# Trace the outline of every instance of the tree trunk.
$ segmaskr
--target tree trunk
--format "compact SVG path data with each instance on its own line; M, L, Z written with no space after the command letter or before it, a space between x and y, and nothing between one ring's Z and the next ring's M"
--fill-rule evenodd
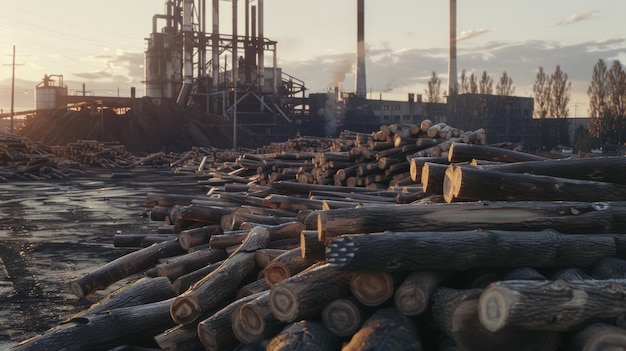
M448 278L452 272L440 270L435 270L431 271L414 271L404 280L395 292L395 306L402 314L409 316L416 316L424 312L429 305L430 296L433 290L447 278Z
M266 282L272 287L276 284L298 273L314 264L314 260L307 259L303 258L302 249L298 247L282 254L274 259L264 268Z
M626 178L622 176L626 173L626 157L594 157L592 158L575 158L535 161L521 162L496 165L491 165L479 166L479 168L487 170L510 173L523 173L573 179L611 183L626 185Z
M69 283L70 290L78 297L82 298L96 290L104 289L116 282L155 265L158 261L158 259L184 253L177 240L170 240L141 249L120 257L89 273Z
M415 321L403 315L398 311L392 308L385 308L377 311L369 317L361 328L342 349L344 351L360 351L371 350L384 351L407 350L422 350L422 346L419 340L419 333Z
M292 322L299 319L315 317L322 311L326 304L338 298L346 296L350 293L349 282L351 278L352 274L348 272L339 272L332 268L327 263L312 269L306 270L275 285L270 292L270 307L274 315L278 319L284 322Z
M256 294L250 295L236 300L212 315L198 323L197 332L200 339L206 350L213 351L221 350L238 342L235 336L231 326L232 315L244 304L260 296L265 293L261 292Z
M441 195L444 194L444 176L447 170L451 166L427 162L423 165L422 169L422 173L420 178L424 192L428 193Z
M348 297L346 298L340 298L333 301L326 306L322 312L322 320L324 325L334 334L339 337L347 337L351 336L357 332L368 317L372 314L372 310L368 308L353 297Z
M434 324L454 341L460 350L469 351L496 350L527 351L552 351L558 349L559 343L559 334L554 332L530 331L517 328L506 328L497 332L489 331L480 323L477 308L479 299L482 289L457 290L448 288L436 288L432 296L432 312Z
M189 351L204 350L204 346L199 339L196 324L191 324L189 325L179 325L155 336L154 339L161 349L167 351Z
M319 261L323 261L326 259L325 254L325 246L318 238L318 234L316 230L303 230L301 233L301 242L300 246L302 253L302 257L311 260Z
M469 162L474 159L492 161L514 163L512 162L535 161L545 160L546 158L522 152L500 148L490 146L470 144L460 143L455 143L450 147L448 159L452 163L465 162Z
M566 235L547 230L536 232L493 231L475 230L455 232L392 232L378 234L344 235L327 244L327 259L333 268L343 270L374 271L431 270L463 270L471 268L488 268L493 267L510 268L530 266L535 267L588 267L601 257L626 254L624 248L618 248L613 235Z
M322 242L326 243L338 235L360 233L372 233L386 231L430 231L465 230L472 228L511 230L536 230L551 228L563 233L600 233L623 232L626 228L626 202L620 201L605 203L567 202L490 202L450 204L406 205L369 206L351 209L336 209L317 212L317 221L318 239Z
M318 322L305 320L298 322L289 324L280 332L271 339L266 349L274 351L293 351L291 350L306 351L337 350L340 346L340 342L338 338L328 330L325 326Z
M626 343L626 330L625 330L614 325L603 323L594 323L582 329L574 334L570 339L567 346L567 351L591 351L614 350L624 350Z
M422 172L423 166L427 163L433 163L449 165L449 161L443 157L415 157L410 159L410 173L412 181L415 183L422 184Z
M179 242L182 249L187 250L192 247L195 246L208 243L212 235L222 234L222 229L220 225L208 225L202 227L191 229L181 231L178 236Z
M83 317L92 315L119 308L136 306L161 301L175 297L177 294L169 280L165 277L160 277L156 278L142 278L132 283L113 292L74 317Z
M224 262L220 267L199 281L174 300L171 306L171 315L173 320L178 323L185 324L191 323L203 313L214 307L231 294L236 292L240 284L247 275L255 268L256 258L255 250L265 247L269 241L269 234L267 230L261 227L257 227L249 232L250 233L242 245L228 258Z
M477 201L481 200L500 201L586 201L590 202L599 201L620 201L626 198L626 185L591 181L587 181L547 176L499 172L471 167L457 167L455 177L450 180L457 183L449 186L457 191L453 194L455 199Z
M251 295L268 290L271 288L267 283L264 277L261 276L260 278L254 281L243 286L237 291L236 296L237 299L250 295Z
M85 316L73 319L66 323L49 330L45 333L25 341L12 349L17 351L36 350L64 351L97 350L107 350L131 342L136 342L143 337L151 337L169 328L173 327L174 323L169 316L169 309L172 299L163 301L124 308L114 309L106 313L89 316Z
M238 313L234 314L232 318L233 327L233 331L238 340L246 344L250 344L258 342L264 339L268 339L272 337L284 327L284 324L274 317L269 306L269 291L266 291L255 299L244 304L240 307Z
M221 249L215 249L207 248L177 257L157 265L156 268L158 276L167 277L172 281L173 281L181 276L199 269L209 264L224 260L227 256L225 250Z
M626 279L626 259L619 258L615 257L603 257L593 264L589 272L592 277L599 280L606 279Z
M224 261L213 263L189 273L179 277L171 283L178 296L179 295L186 291L191 286L212 272L220 267Z
M479 315L481 323L490 331L498 331L505 327L518 327L534 330L566 331L575 329L588 322L602 318L614 319L626 313L626 304L624 304L624 291L626 287L626 280L611 280L555 281L530 281L514 280L496 282L489 285L481 295L479 302Z

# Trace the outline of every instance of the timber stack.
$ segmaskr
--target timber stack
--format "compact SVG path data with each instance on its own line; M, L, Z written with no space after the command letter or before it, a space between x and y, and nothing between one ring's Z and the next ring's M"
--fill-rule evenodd
M163 222L168 232L124 239L125 234L115 235L118 245L137 249L69 283L72 292L81 298L117 282L127 280L128 285L62 325L17 346L15 350L59 349L70 340L77 349L110 349L126 345L165 350L373 350L605 350L626 348L626 192L625 157L550 160L516 150L484 145L477 133L463 133L438 125L455 139L446 148L427 133L422 131L420 127L401 137L388 126L371 135L348 133L322 151L281 149L237 155L230 171L207 171L208 194L147 193L145 204L153 220ZM380 173L364 166L385 157L396 158L388 166L403 162L410 183L375 182L375 186L336 182L333 175L349 168L355 178ZM316 173L325 166L333 176Z

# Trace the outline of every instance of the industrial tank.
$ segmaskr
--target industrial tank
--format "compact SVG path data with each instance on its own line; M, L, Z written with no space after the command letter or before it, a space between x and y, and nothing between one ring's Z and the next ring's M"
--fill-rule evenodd
M65 107L64 104L58 97L68 95L68 91L67 86L63 84L63 75L45 75L42 81L36 86L35 93L35 106L37 110L53 109Z

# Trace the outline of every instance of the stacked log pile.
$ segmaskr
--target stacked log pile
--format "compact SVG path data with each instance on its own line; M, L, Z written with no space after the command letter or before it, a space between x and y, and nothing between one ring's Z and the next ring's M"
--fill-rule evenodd
M403 350L597 350L626 348L626 233L626 203L623 192L626 163L623 157L600 157L592 159L545 160L531 154L473 143L451 143L445 151L422 153L411 144L411 151L388 145L375 153L404 159L412 185L421 184L424 191L410 195L397 187L338 186L334 181L301 181L297 175L343 156L338 162L365 164L374 161L363 156L388 141L354 135L348 150L331 149L344 142L337 142L323 152L274 150L251 157L242 155L236 157L237 171L209 173L211 190L201 196L149 193L145 201L153 220L163 221L171 232L131 241L137 250L69 283L72 292L81 298L126 278L132 283L98 303L105 304L141 284L167 284L154 290L164 294L110 304L107 313L86 311L63 325L17 346L15 350L30 350L67 343L70 338L77 349L106 349L126 345L175 350L229 350L236 349ZM264 181L258 167L298 168L293 178ZM300 162L293 154L312 156L311 163ZM355 148L364 159L350 159ZM93 330L100 330L90 338L80 337ZM288 159L273 156L289 154ZM552 189L541 188L552 182Z

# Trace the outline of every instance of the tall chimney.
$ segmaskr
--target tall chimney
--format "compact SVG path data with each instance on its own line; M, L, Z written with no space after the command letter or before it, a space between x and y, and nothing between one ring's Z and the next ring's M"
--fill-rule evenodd
M453 96L457 95L458 91L457 77L457 73L456 40L456 0L450 0L450 10L449 14L450 18L449 20L450 22L449 55L448 78L448 96Z
M362 97L366 97L367 87L366 81L365 60L365 53L364 30L364 0L357 0L357 63L355 83L355 90L356 95Z

